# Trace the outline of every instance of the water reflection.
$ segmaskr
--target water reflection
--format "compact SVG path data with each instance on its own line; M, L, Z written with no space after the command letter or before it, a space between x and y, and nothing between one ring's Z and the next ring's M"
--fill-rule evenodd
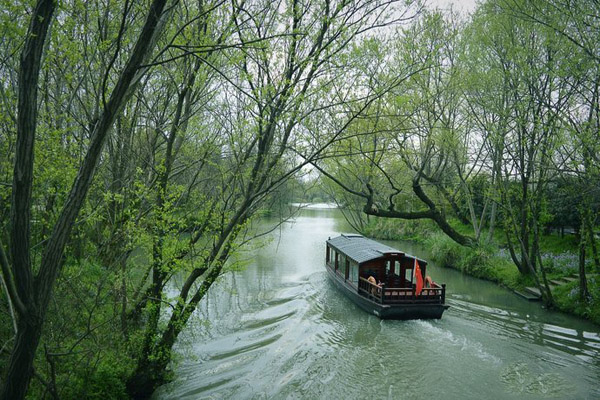
M596 327L561 314L542 310L538 304L531 304L496 286L429 264L428 271L437 281L447 283L450 308L439 321L383 321L362 311L345 297L327 280L323 264L325 238L350 230L333 210L305 210L296 221L283 227L281 237L252 254L252 263L246 270L223 277L202 304L178 345L180 360L175 371L176 380L160 389L154 396L161 399L182 398L289 399L300 398L357 399L439 398L440 392L448 399L477 399L484 398L529 399L561 398L594 399L600 397L597 380L600 369L600 338ZM393 245L428 260L426 250L406 243L389 242Z

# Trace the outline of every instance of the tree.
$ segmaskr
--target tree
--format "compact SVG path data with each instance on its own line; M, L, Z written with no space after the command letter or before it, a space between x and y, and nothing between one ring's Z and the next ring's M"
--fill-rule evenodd
M502 5L509 27L506 31L513 45L517 44L517 48L508 54L509 89L515 105L511 123L513 135L506 143L510 158L504 169L505 180L503 202L508 211L506 220L513 227L512 231L517 240L521 255L520 261L513 258L521 272L535 275L538 265L542 274L547 302L552 304L552 296L547 283L539 249L540 227L545 218L545 195L548 183L555 179L551 172L560 170L563 159L556 166L553 157L565 139L564 132L565 126L560 115L571 109L577 93L573 85L578 79L568 60L578 52L571 41L546 26L534 26L521 17L521 13L541 16L539 5L535 1ZM519 210L519 228L516 230L516 211L511 201L512 194L508 193L509 181L517 173L520 187L516 195L520 197L516 205Z
M163 20L166 1L155 0L150 6L145 23L132 52L97 120L89 122L93 127L90 143L70 192L44 249L37 274L34 277L31 257L30 232L34 162L34 146L36 137L39 77L47 34L57 6L54 1L39 0L33 10L20 61L17 116L17 137L11 202L10 261L0 244L0 258L3 274L7 283L11 300L18 313L17 334L1 396L5 399L19 399L24 397L33 372L33 361L54 283L61 267L64 250L76 218L81 208L92 181L104 143L115 119L131 94L140 77L139 69L152 50ZM131 11L125 6L124 17ZM122 19L122 29L126 23L126 18Z
M144 399L167 379L173 345L199 304L218 278L229 270L227 262L239 247L256 236L250 226L257 213L277 195L278 190L306 166L323 155L325 149L341 137L350 123L358 118L381 94L373 91L356 93L343 76L349 69L345 56L350 44L366 32L388 22L383 17L390 4L386 2L366 1L355 4L327 1L322 4L308 4L292 1L277 8L262 2L232 3L227 12L234 31L222 40L219 64L199 53L200 61L219 76L217 92L199 121L190 114L189 127L196 133L188 140L209 146L210 150L187 173L195 177L186 183L186 206L197 209L194 219L184 223L174 217L172 204L179 203L180 196L173 185L159 190L170 195L164 207L156 207L158 219L151 223L157 228L153 233L151 280L144 301L148 318L136 369L129 382L130 395ZM186 274L174 297L169 295L165 288L175 274ZM191 234L187 244L166 252L168 240L175 244L183 229ZM158 168L158 177L168 178L166 150L165 165ZM159 318L166 304L170 309L167 321L162 325ZM179 163L187 163L194 154L180 157ZM324 120L332 128L325 134L322 130Z
M467 163L464 157L468 140L464 138L463 121L459 112L460 102L457 81L458 75L455 67L457 27L445 21L439 12L423 13L421 19L396 37L395 61L380 60L386 66L381 69L392 75L401 75L404 79L372 110L370 126L364 123L359 129L365 137L351 138L357 145L347 144L348 150L337 147L335 157L343 155L350 159L356 158L355 163L337 159L332 168L318 167L321 172L348 192L365 200L363 211L368 215L390 218L411 219L431 219L451 238L462 245L473 246L477 239L460 234L448 222L443 208L448 204L466 221L457 203L457 196L460 192L471 206L471 197L466 182L468 178ZM385 81L382 77L371 74L373 82ZM438 197L433 198L426 186L430 186ZM368 146L360 145L372 140L373 144ZM471 212L472 221L477 228L477 222ZM455 185L457 180L462 180L463 185ZM412 196L405 193L408 186ZM339 174L345 170L347 178ZM353 177L347 174L351 167ZM406 208L416 206L416 211ZM370 168L359 168L362 164Z

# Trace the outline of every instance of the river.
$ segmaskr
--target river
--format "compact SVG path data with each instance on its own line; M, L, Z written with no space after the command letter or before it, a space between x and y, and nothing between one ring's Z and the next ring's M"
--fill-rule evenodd
M153 399L433 399L600 399L600 331L597 326L563 314L542 309L539 303L529 303L503 288L430 263L427 272L438 282L447 284L447 302L450 306L441 320L383 321L359 309L327 280L324 264L326 239L350 230L337 210L308 209L273 233L269 243L244 255L249 262L244 269L225 275L211 289L176 346L177 360L173 382L159 388ZM426 250L410 243L385 241L390 245L427 260L431 258Z

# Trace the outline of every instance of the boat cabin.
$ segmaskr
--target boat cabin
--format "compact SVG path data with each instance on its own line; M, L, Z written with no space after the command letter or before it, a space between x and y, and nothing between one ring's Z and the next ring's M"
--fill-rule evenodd
M437 312L441 309L438 316L434 312L433 318L439 318L445 308L445 285L440 285L432 281L427 275L427 262L407 254L401 251L357 234L344 234L326 241L326 262L328 271L338 285L369 301L383 305L424 304L438 305ZM415 316L413 308L406 318L421 318L420 314ZM415 270L421 273L420 278L416 275ZM401 309L395 313L404 315ZM378 314L383 310L373 311ZM429 315L426 311L425 318Z

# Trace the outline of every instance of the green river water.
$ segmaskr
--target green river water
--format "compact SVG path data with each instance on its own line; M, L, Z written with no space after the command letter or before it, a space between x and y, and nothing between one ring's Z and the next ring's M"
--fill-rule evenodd
M450 307L441 320L383 321L359 309L327 280L324 263L326 239L350 230L337 210L306 209L291 223L285 223L266 246L246 253L249 263L243 270L226 275L212 288L178 343L174 381L158 389L153 399L546 399L600 399L600 329L595 325L558 313L542 309L539 303L529 303L503 288L430 263L426 272L438 282L447 284L447 303ZM384 242L426 260L432 259L426 249L404 242Z

